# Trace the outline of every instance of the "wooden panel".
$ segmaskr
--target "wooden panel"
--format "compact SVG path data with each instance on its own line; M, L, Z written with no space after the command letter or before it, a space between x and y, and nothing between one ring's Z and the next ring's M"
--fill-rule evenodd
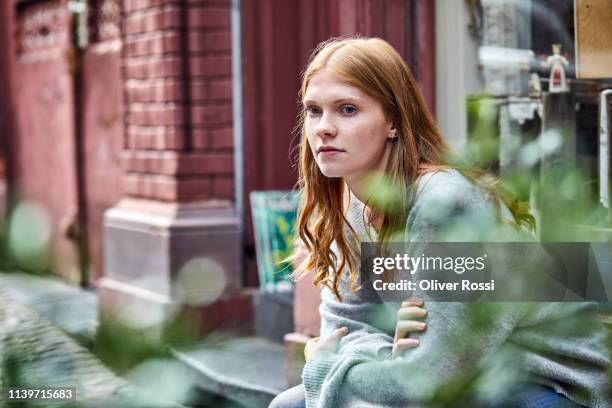
M436 112L435 90L435 57L436 53L435 46L435 1L423 2L417 1L414 7L414 13L412 23L416 25L415 36L412 40L412 44L407 45L417 51L414 53L415 59L411 68L422 91L428 106L431 112Z
M576 76L579 78L608 78L612 77L612 2L609 0L575 0L576 52Z
M106 41L89 47L83 57L83 101L81 114L83 122L83 139L82 144L83 166L80 170L84 178L84 200L86 207L88 258L90 262L90 270L89 281L93 282L103 275L103 244L102 221L104 211L117 203L122 196L122 183L123 174L120 159L124 138L124 123L123 119L124 105L120 65L120 42Z
M80 283L80 271L77 248L69 232L77 219L78 203L75 122L74 83L68 56L71 48L70 13L67 7L67 0L45 0L34 2L22 3L17 7L16 20L16 61L14 83L19 84L15 89L14 102L17 139L12 143L11 158L14 163L15 180L21 198L37 201L45 207L49 215L53 232L51 245L52 259L51 270L73 283Z
M242 1L243 13L244 77L245 177L246 245L252 255L253 236L248 195L253 190L286 190L292 188L298 176L292 169L291 151L293 136L292 132L298 111L297 96L300 85L300 73L311 51L319 42L329 37L327 16L324 2L268 0ZM247 256L246 286L257 284L257 275L253 256Z
M14 8L12 3L3 1L0 5L0 129L3 129L0 133L0 166L4 166L2 174L0 177L0 183L4 183L5 179L11 182L12 171L11 153L11 142L15 139L14 126L14 114L12 82L14 75L13 52L14 54ZM0 202L4 199L0 191ZM4 211L1 211L0 217L4 216Z

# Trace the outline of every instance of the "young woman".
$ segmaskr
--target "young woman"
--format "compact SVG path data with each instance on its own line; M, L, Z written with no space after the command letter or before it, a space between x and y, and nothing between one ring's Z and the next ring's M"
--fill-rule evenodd
M491 308L484 313L479 304L448 302L427 302L427 313L416 298L400 305L380 301L373 289L359 286L359 241L383 242L401 237L410 242L430 242L441 239L445 229L462 217L469 219L471 229L494 224L518 227L530 224L531 218L516 206L506 205L493 184L483 182L477 171L458 171L442 164L448 149L425 104L407 65L389 43L377 38L349 38L326 41L316 49L303 76L300 159L300 185L304 198L297 225L301 241L307 253L301 268L314 273L314 283L323 287L321 307L321 337L308 343L302 384L283 393L272 402L272 407L331 407L426 406L432 403L458 406L456 400L471 382L470 401L501 402L478 394L478 384L514 390L503 402L509 406L612 406L606 394L610 359L602 326L591 303L542 303ZM376 175L383 176L400 194L401 200L376 205L369 184ZM516 375L503 377L489 361L499 355L513 356L502 365ZM580 325L553 325L578 318Z

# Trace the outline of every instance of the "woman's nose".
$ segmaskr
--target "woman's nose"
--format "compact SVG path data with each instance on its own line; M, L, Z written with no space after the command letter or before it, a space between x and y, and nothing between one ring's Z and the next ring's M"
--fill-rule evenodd
M319 122L316 127L315 132L317 136L322 137L333 137L337 134L337 130L336 126L332 122L327 114L323 114Z

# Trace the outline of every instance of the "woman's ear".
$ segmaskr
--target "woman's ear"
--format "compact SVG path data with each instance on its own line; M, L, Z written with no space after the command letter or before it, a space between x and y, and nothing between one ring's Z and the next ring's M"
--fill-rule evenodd
M390 123L388 135L388 139L394 139L398 137L395 125Z

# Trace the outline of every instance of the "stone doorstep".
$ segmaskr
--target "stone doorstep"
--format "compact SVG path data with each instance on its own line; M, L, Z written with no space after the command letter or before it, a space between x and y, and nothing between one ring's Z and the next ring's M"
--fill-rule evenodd
M11 297L33 309L37 313L50 321L85 347L91 348L98 325L97 308L97 295L92 291L72 286L53 276L43 276L19 272L0 272L0 285Z
M139 316L132 313L125 314L128 310L145 311L159 317L160 321L183 323L192 329L191 333L203 338L214 332L232 332L250 336L253 332L253 289L246 288L234 293L223 295L210 304L201 305L175 304L171 298L160 296L136 296L130 291L133 287L114 282L111 286L104 278L98 281L98 297L100 326L104 327L109 322L119 320L124 316ZM149 335L161 342L173 342L172 332L176 326L164 324L153 324L149 330Z
M246 406L266 407L277 394L288 388L287 377L292 383L299 380L300 362L292 364L293 357L286 355L286 348L278 340L276 331L272 339L268 336L231 338L223 341L203 341L196 344L171 348L171 354L190 368L197 374L199 388L206 392L217 394ZM0 286L15 299L27 305L85 346L92 345L98 324L98 302L96 293L66 284L59 278L15 272L11 273L0 273ZM229 296L202 310L190 312L201 319L204 311L213 321L208 321L209 329L218 328L222 316L229 315L229 320L237 322L251 303L252 296L256 298L253 308L258 309L261 322L265 319L285 327L291 319L291 306L286 294L274 295L258 293L252 290L245 290L237 296ZM270 312L281 310L283 317L279 323ZM286 357L293 368L289 378L286 366ZM296 354L303 354L298 345ZM260 324L259 330L270 325Z
M258 290L249 290L253 304L255 336L245 336L239 337L226 331L223 339L211 340L212 336L195 344L171 347L171 354L193 370L197 379L196 384L204 392L216 394L247 407L266 407L277 394L288 388L287 378L291 381L299 381L303 364L299 359L300 354L303 361L303 347L296 346L297 363L293 364L293 357L287 354L287 343L283 344L283 335L293 330L293 309L292 305L293 291L265 292ZM293 367L293 375L288 375L287 364Z
M195 344L178 346L171 348L171 354L194 371L196 375L196 383L198 387L207 392L218 394L247 407L267 407L272 399L278 394L287 388L284 354L283 345L258 337L229 338L222 341L203 341Z
M15 298L2 286L0 290L0 350L16 359L22 375L29 379L42 380L48 387L61 387L70 386L76 388L78 406L98 407L121 406L140 407L144 406L164 408L174 407L180 408L185 406L171 401L153 400L145 391L136 387L107 368L98 358L55 325L28 305ZM2 397L0 397L0 406L4 406ZM4 372L0 372L0 379L4 378Z
M305 363L304 354L304 346L311 337L300 333L287 333L284 337L284 344L281 345L274 341L259 337L232 338L219 341L205 341L195 344L171 348L171 354L192 369L196 375L196 384L205 392L221 395L229 400L237 402L246 407L267 407L271 400L282 391L301 383L301 373Z
M247 406L267 406L276 395L286 388L283 347L279 344L257 337L246 337L212 342L204 341L194 345L171 349L171 354L195 372L200 380L198 384L203 391L213 393ZM50 321L61 331L78 340L86 339L91 345L98 325L97 314L97 301L95 293L68 285L58 278L38 276L19 272L13 273L0 273L0 285L12 298L32 308L32 310ZM214 320L224 314L235 315L240 308L222 301L208 307L207 312L215 316ZM250 304L252 294L247 291L239 296L239 304L243 304L246 298ZM88 327L87 331L76 329Z
M259 290L253 292L254 325L255 335L278 343L282 343L284 334L294 331L294 325L293 290L280 290L276 292L267 292Z
M203 338L201 341L171 346L170 354L193 372L196 378L196 387L204 396L200 401L196 398L195 403L205 403L208 396L217 395L246 407L266 407L275 396L287 388L287 379L285 365L285 353L280 332L292 331L292 293L263 293L254 288L246 288L237 293L224 295L212 304L201 307L185 307L179 316L190 318L198 323L198 331ZM101 295L100 305L107 304L111 306L123 296L119 290L111 294ZM256 324L255 336L252 335L254 314L259 316L260 324Z

